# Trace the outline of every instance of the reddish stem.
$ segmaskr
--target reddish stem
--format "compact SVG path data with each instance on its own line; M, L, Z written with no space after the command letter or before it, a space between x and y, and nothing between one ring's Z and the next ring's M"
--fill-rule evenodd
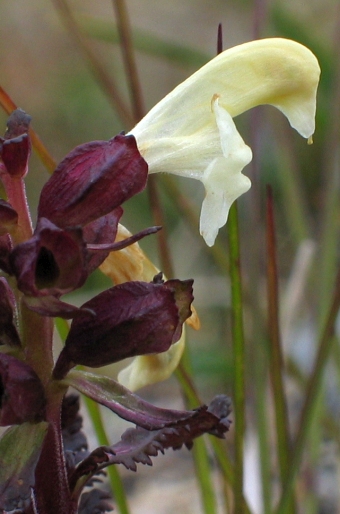
M6 191L8 201L18 214L18 224L16 229L11 235L14 245L25 241L31 237L33 232L31 219L28 206L24 180L21 178L14 178L5 171L0 168L0 176Z
M71 500L71 496L68 484L61 429L61 421L60 417L61 403L65 391L52 391L48 400L46 420L50 423L44 443L39 461L36 470L36 481L34 491L38 514L76 514L77 510L77 505Z

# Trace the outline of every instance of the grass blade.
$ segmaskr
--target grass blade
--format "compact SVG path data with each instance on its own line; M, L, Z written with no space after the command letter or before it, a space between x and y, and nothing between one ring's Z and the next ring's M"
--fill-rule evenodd
M228 225L229 247L229 263L230 269L231 291L232 324L233 346L234 374L234 399L235 421L235 439L234 444L235 448L234 491L234 511L238 514L242 514L245 512L243 499L243 491L244 471L243 467L244 451L245 415L245 346L243 326L242 284L241 277L240 254L237 202L234 202L229 212Z
M290 458L290 444L288 420L288 410L286 402L283 380L284 364L281 342L279 323L279 305L278 274L276 252L275 222L274 217L273 196L271 187L267 185L267 285L269 346L270 372L275 413L277 448L281 482L283 482L288 473ZM290 503L290 514L295 512L294 501Z
M318 404L319 395L322 389L323 381L323 373L332 349L334 341L333 333L336 320L340 306L340 269L337 275L333 297L331 305L325 325L320 340L314 366L307 385L305 400L301 414L300 421L295 443L291 455L289 470L287 477L285 481L282 495L277 509L276 514L287 514L289 511L289 507L295 479L299 469L304 449L313 423L315 418L315 414Z

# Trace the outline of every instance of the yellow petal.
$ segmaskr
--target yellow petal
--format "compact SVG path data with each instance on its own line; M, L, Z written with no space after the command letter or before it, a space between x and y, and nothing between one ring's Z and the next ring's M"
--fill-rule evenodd
M184 351L185 341L185 327L183 326L182 335L178 342L172 345L168 351L159 354L139 356L133 359L130 365L123 369L118 375L118 381L130 390L135 391L140 388L149 385L165 380L170 377L177 367Z
M150 261L140 247L138 243L135 243L121 250L111 252L105 260L100 266L100 270L110 278L115 285L129 281L140 281L151 282L153 279L159 272L158 268ZM119 224L115 243L126 239L132 235L123 225Z
M185 329L183 325L182 335L179 341L171 346L169 350L160 354L138 356L134 358L130 364L119 373L118 380L124 385L133 391L150 384L165 380L173 373L177 366L183 353L185 342ZM119 251L111 252L100 267L101 271L105 274L112 280L114 284L118 284L128 281L152 281L153 277L160 272L158 269L147 257L140 247L138 243L134 243L126 248ZM200 329L200 322L196 310L191 306L192 314L186 323L196 330ZM123 225L119 224L116 241L121 241L131 236L131 234ZM108 367L105 373L109 373Z

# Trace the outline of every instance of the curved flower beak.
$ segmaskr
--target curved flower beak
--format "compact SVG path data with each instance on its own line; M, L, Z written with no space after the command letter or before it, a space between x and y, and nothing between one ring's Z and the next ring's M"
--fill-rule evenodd
M219 228L225 224L230 206L235 199L249 189L250 181L241 172L251 159L251 150L247 147L238 133L232 118L257 105L268 104L275 106L287 117L290 124L304 137L310 140L315 128L316 94L320 71L317 59L305 46L290 40L274 38L254 41L237 46L221 53L177 87L154 107L136 126L130 133L136 137L138 149L148 164L150 173L167 172L197 179L203 182L206 192L201 214L200 231L209 246L213 245Z

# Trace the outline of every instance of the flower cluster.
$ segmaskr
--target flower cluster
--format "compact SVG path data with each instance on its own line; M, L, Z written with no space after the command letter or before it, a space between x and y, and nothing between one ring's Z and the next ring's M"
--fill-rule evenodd
M132 236L119 222L123 214L122 203L145 189L148 173L165 171L202 180L206 191L201 214L200 231L209 246L213 244L220 227L225 224L231 203L250 187L250 181L240 172L251 159L251 151L237 131L233 117L258 104L267 103L278 107L304 137L311 138L314 131L315 98L319 74L318 62L310 51L293 41L272 39L248 43L222 53L168 95L128 135L120 134L107 141L95 141L78 146L63 159L41 191L35 228L32 224L25 194L25 182L31 149L29 132L30 116L18 108L10 115L4 137L0 139L0 177L2 184L0 204L0 426L11 426L0 441L0 511L38 512L42 514L71 514L94 511L93 501L85 497L78 503L83 487L102 467L120 463L133 470L137 462L150 463L150 458L166 448L191 447L193 439L206 432L222 438L229 427L230 400L225 396L218 396L210 404L191 411L166 410L154 407L130 391L168 376L178 363L184 345L183 324L187 321L197 328L198 321L193 308L193 280L166 279L140 250L137 241L161 228L152 226ZM124 433L120 442L88 453L82 437L70 438L77 416L66 394L70 386L138 426ZM98 267L114 281L115 285L78 307L63 301L62 296L83 286L88 276ZM96 368L128 358L137 357L120 376L120 382L75 367L79 365ZM55 363L53 353L53 321L55 317L72 320L62 349Z
M71 371L77 364L95 368L131 357L164 353L181 338L183 324L191 315L193 280L164 280L162 273L156 271L149 281L137 280L115 285L78 307L62 301L61 296L81 287L91 272L100 266L112 251L120 251L144 237L157 231L159 227L149 228L135 235L116 241L118 225L123 212L122 203L145 188L149 167L138 151L134 136L119 134L109 141L96 141L77 147L61 162L41 191L36 225L33 230L25 198L24 183L30 154L29 115L18 109L10 115L5 136L0 141L0 175L7 197L0 201L0 293L0 426L13 426L0 443L13 449L16 441L7 438L19 431L27 446L22 452L18 473L28 476L25 487L19 490L10 466L0 474L0 507L6 511L29 505L32 494L40 512L66 512L64 504L77 504L85 475L90 478L87 466L94 467L90 455L82 453L83 467L75 471L76 462L62 464L56 442L61 433L60 411L66 391L71 386L109 408L117 414L149 432L143 451L147 457L152 439L158 449L185 444L190 445L193 438L208 431L221 437L228 428L229 400L226 398L200 411L177 412L157 409L135 396L117 382L83 371ZM64 347L55 364L51 358L53 347L53 316L72 320ZM137 431L130 439L128 451L125 443L123 455L114 459L105 458L106 465L120 462L130 468L132 462L138 462L142 433ZM66 474L63 495L51 487L58 472ZM31 426L40 443L39 447L27 445L33 434L26 426ZM54 459L51 476L40 471ZM8 480L13 481L12 487L7 487Z
M62 295L82 286L89 274L101 264L111 251L120 249L157 230L156 226L115 244L118 224L123 212L122 203L142 190L146 185L148 166L138 151L134 136L119 135L108 141L97 141L79 146L62 161L43 188L40 196L36 226L29 238L20 236L20 217L10 202L0 200L2 270L16 281L16 289L11 290L5 278L1 278L2 298L3 335L8 346L22 346L14 320L18 307L16 300L41 316L74 318L65 346L54 369L53 376L60 379L76 364L98 367L136 355L163 352L180 338L183 323L191 314L192 280L182 282L178 280L164 281L160 272L149 282L126 282L101 293L79 308L59 300ZM30 117L20 110L15 110L10 117L5 138L1 140L1 175L9 197L16 195L12 182L20 182L27 172L30 149L28 130Z

